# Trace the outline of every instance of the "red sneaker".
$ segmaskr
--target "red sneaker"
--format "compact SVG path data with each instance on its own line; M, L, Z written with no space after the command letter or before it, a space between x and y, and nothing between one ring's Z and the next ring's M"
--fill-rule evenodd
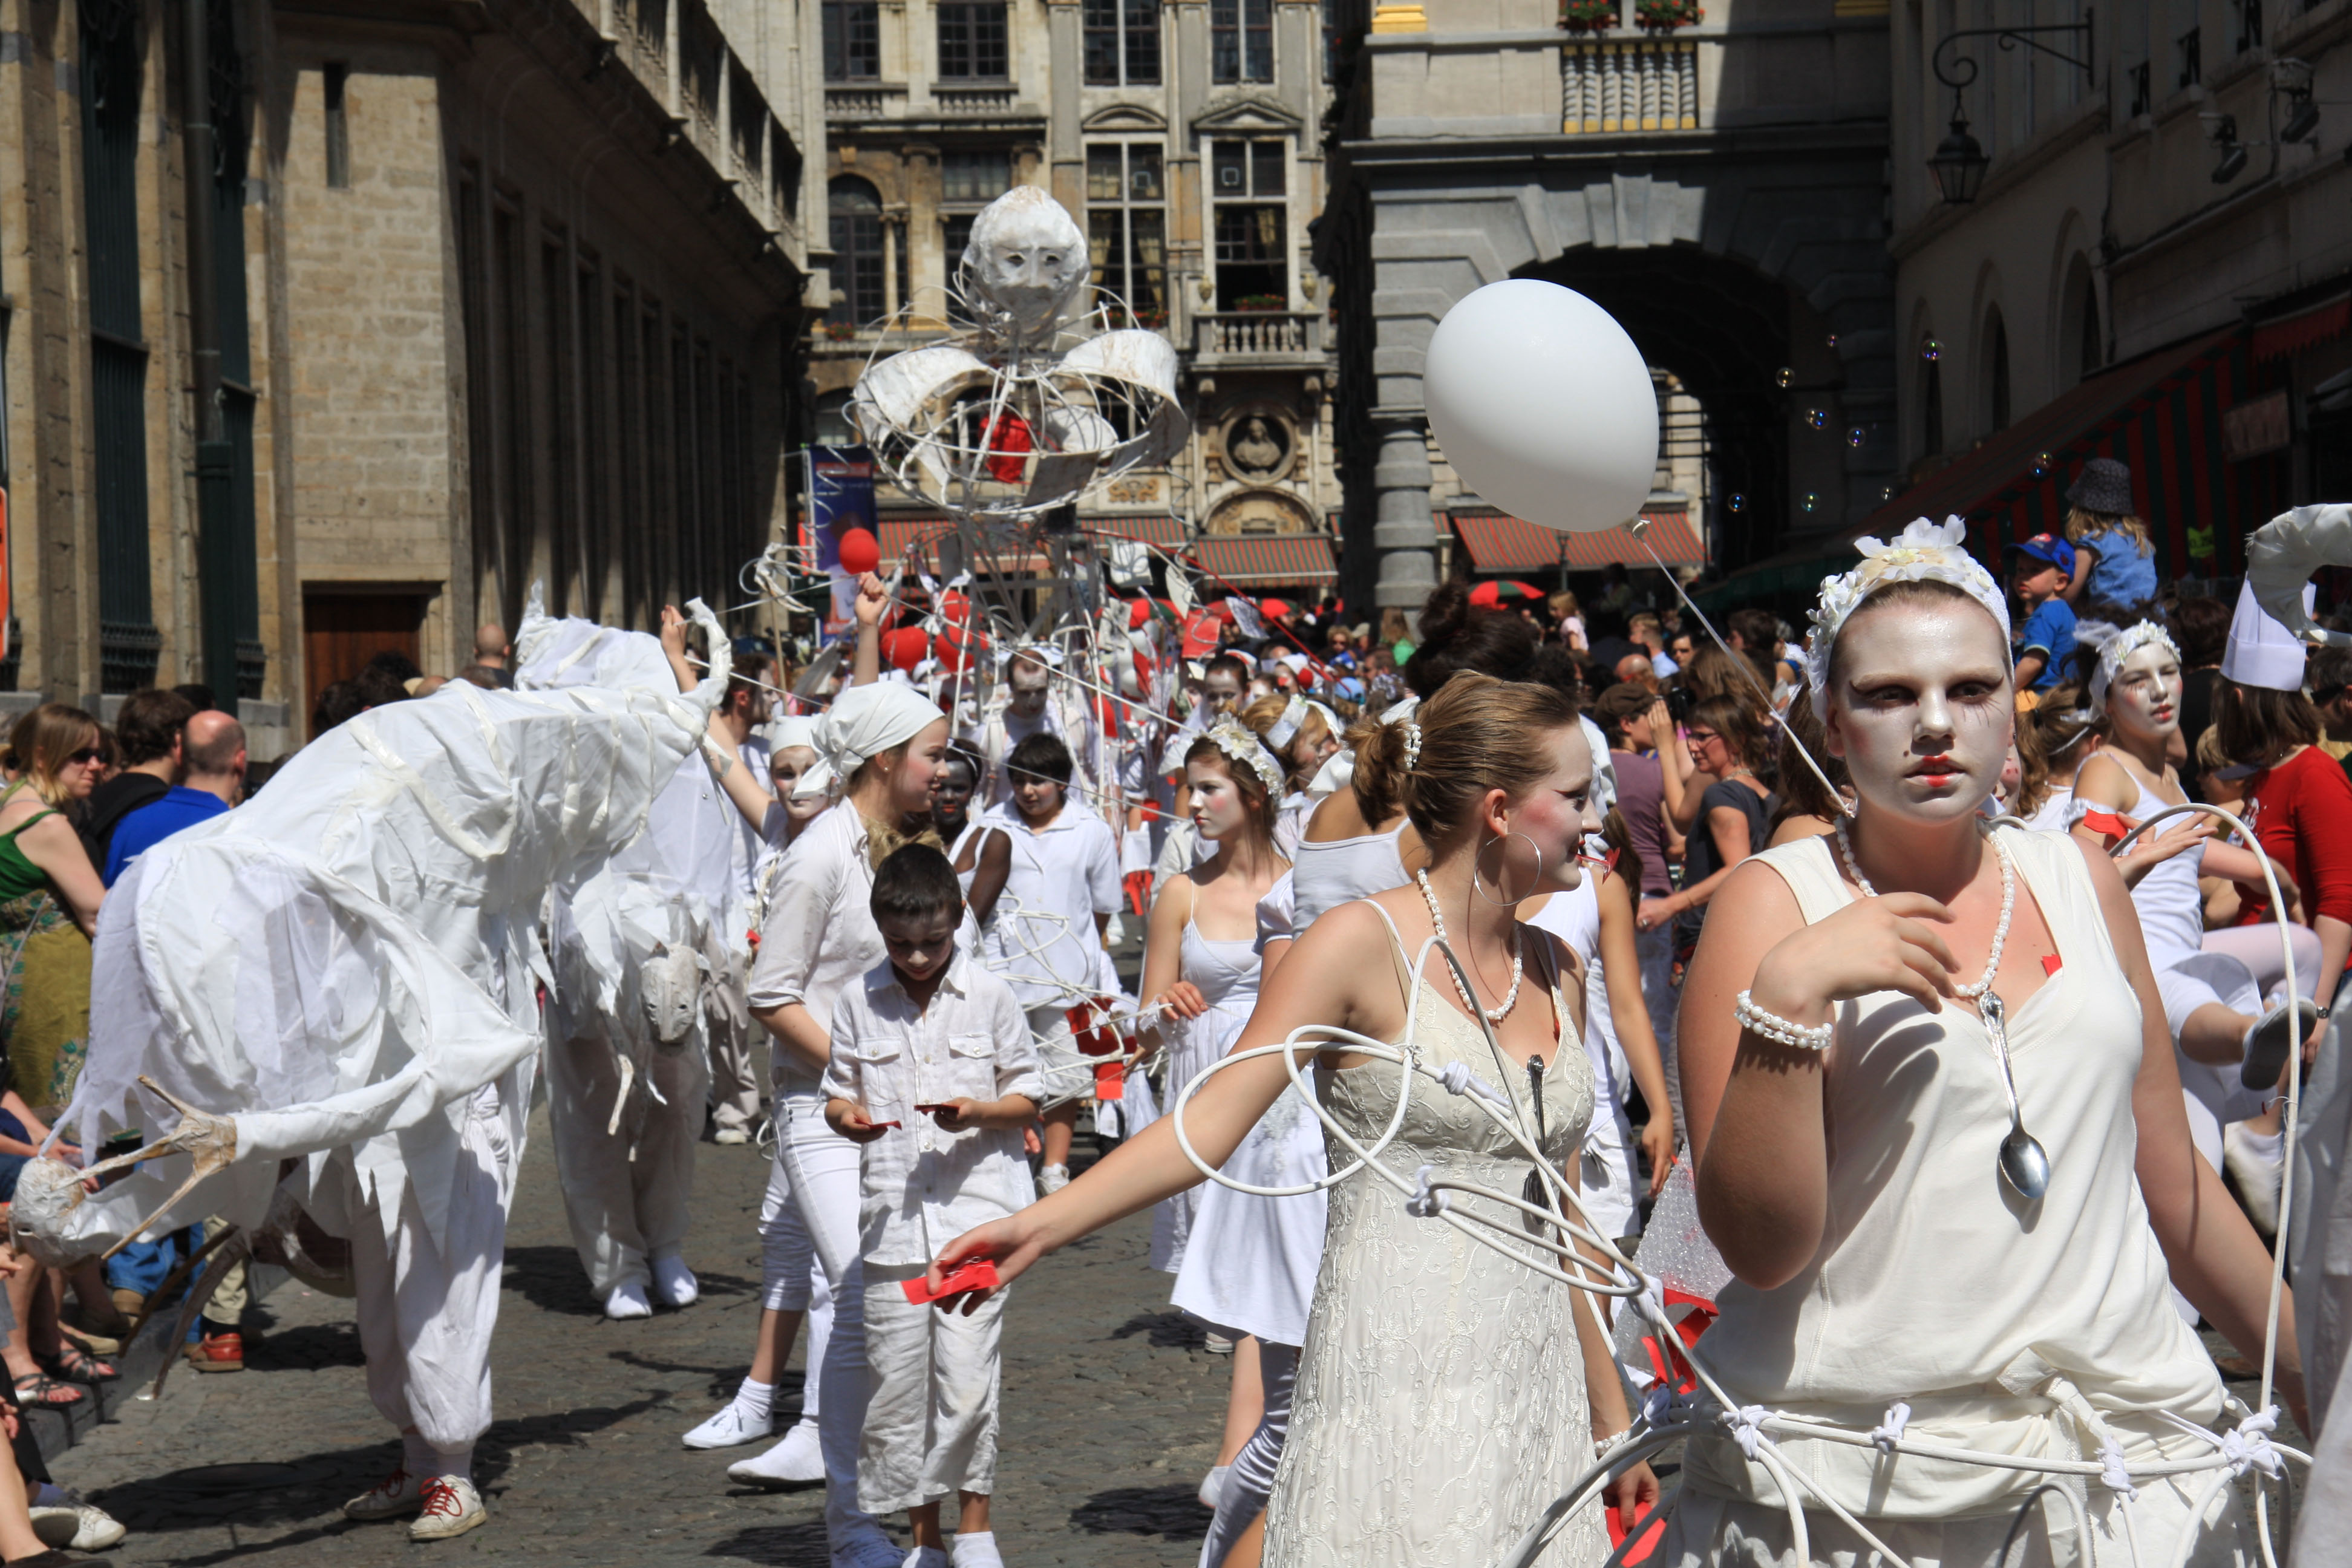
M195 1371L202 1373L241 1373L245 1365L241 1335L234 1331L216 1334L205 1334L199 1340L185 1346L184 1352Z

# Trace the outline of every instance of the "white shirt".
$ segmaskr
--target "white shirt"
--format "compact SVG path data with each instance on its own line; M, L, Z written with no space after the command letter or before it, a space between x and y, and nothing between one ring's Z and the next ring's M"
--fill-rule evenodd
M1093 789L1097 727L1087 704L1059 700L1051 692L1041 713L1031 718L1019 715L1007 707L993 713L968 740L981 752L990 770L986 805L992 808L1010 805L1012 782L1004 762L1022 741L1041 731L1056 735L1069 751L1074 763L1073 795L1083 796Z
M772 835L750 823L739 809L731 812L740 827L731 859L744 895L748 898L755 891L755 872L766 850L777 841ZM739 749L740 761L737 765L751 770L751 775L763 790L772 790L772 752L768 741L755 734L747 737ZM772 822L780 814L772 808L769 814Z
M769 899L768 915L749 977L748 996L755 1010L801 1003L829 1030L838 997L852 983L886 959L886 948L869 908L873 875L867 858L868 830L856 806L845 802L819 816L787 848ZM780 1048L772 1059L778 1092L813 1092L817 1077Z
M954 1237L1019 1210L1032 1199L1033 1184L1019 1131L970 1128L951 1133L917 1107L967 1097L982 1101L1040 1094L1035 1049L1024 1016L1009 987L959 949L927 1007L919 1010L887 960L843 993L834 1011L834 1052L822 1083L825 1097L857 1103L872 1120L900 1123L861 1149L860 1249L866 1262L890 1267L926 1264Z
M1118 845L1105 822L1073 798L1042 831L1034 830L1011 806L991 809L982 820L1006 832L1012 846L1008 878L992 922L987 948L987 964L1006 980L1024 1008L1071 1004L1093 992L1101 948L1093 917L1116 913L1122 904Z

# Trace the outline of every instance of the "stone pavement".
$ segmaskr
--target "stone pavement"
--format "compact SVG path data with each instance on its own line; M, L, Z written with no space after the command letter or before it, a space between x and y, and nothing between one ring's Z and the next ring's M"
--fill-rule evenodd
M369 1402L351 1304L288 1282L254 1313L264 1324L242 1374L204 1375L175 1369L160 1400L127 1399L121 1415L56 1462L56 1475L122 1519L133 1533L108 1555L127 1568L234 1563L285 1568L418 1563L429 1559L580 1564L824 1564L820 1488L773 1495L735 1487L726 1466L757 1449L689 1453L677 1437L730 1395L747 1363L758 1311L757 1214L767 1166L753 1149L700 1146L692 1262L705 1291L695 1308L629 1324L606 1321L586 1289L562 1216L543 1111L536 1120L512 1217L494 1370L497 1420L478 1448L477 1473L493 1515L491 1524L447 1544L412 1545L400 1525L352 1525L338 1504L380 1479L398 1458L391 1431ZM1146 1267L1150 1219L1144 1215L1055 1255L1017 1285L1008 1308L996 1531L1013 1567L1192 1564L1209 1516L1192 1498L1221 1430L1229 1361L1206 1354L1201 1333L1167 1305L1169 1279Z

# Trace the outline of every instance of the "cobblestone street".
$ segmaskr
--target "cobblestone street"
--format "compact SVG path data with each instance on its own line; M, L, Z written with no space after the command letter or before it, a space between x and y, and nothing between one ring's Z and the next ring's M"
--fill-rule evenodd
M692 1262L705 1291L695 1308L629 1324L605 1321L589 1293L564 1226L543 1112L536 1121L513 1214L495 1361L497 1420L479 1447L476 1472L493 1515L489 1525L447 1544L412 1545L400 1524L350 1524L338 1504L380 1479L398 1456L390 1430L369 1403L351 1304L286 1283L267 1300L244 1374L203 1377L178 1368L159 1401L127 1400L122 1415L57 1461L56 1475L120 1517L133 1533L109 1555L123 1565L415 1563L417 1553L509 1563L824 1564L820 1488L772 1495L733 1486L725 1468L759 1449L690 1453L677 1438L731 1394L744 1369L758 1314L756 1218L765 1164L753 1149L700 1147ZM1168 1279L1146 1268L1148 1215L1060 1253L1017 1288L1008 1310L996 1526L1007 1560L1017 1566L1192 1563L1208 1517L1192 1495L1215 1450L1229 1367L1167 1303Z

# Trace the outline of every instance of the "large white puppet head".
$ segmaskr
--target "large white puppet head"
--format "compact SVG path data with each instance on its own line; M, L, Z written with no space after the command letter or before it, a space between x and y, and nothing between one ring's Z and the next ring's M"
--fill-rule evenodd
M1926 824L1972 814L1998 785L2013 738L2014 721L2008 612L1998 583L1964 549L1965 528L1957 518L1938 525L1922 518L1891 542L1867 538L1856 542L1865 559L1853 571L1825 582L1811 617L1814 634L1807 657L1816 711L1823 716L1826 745L1844 762L1859 799Z
M961 260L961 275L971 303L996 320L990 324L1024 340L1037 340L1051 332L1067 315L1091 275L1087 240L1067 211L1043 188L1017 185L991 203L975 218Z

